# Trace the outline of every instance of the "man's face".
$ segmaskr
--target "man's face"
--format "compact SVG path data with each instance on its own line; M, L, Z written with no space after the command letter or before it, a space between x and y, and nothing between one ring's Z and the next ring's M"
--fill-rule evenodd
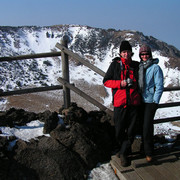
M126 59L130 59L132 55L132 52L128 50L125 50L121 52L120 55L122 58Z

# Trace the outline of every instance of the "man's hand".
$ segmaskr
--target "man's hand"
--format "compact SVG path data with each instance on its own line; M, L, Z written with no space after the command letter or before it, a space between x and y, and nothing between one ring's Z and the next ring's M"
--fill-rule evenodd
M127 85L127 84L126 80L122 80L124 81L121 81L121 87L125 88Z

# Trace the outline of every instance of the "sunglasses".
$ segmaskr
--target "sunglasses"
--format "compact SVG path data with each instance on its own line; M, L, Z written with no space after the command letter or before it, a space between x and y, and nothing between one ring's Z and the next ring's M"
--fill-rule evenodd
M149 53L144 53L146 54L141 54L141 56L150 55Z

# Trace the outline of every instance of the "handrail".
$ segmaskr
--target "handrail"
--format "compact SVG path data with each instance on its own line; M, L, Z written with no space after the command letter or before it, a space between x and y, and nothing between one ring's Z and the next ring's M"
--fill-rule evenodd
M170 102L172 103L166 103L160 104L159 103L158 108L164 108L171 107L180 106L180 102Z
M163 91L176 91L180 90L180 87L178 86L174 87L165 87Z
M61 52L52 52L48 53L44 53L34 54L24 55L16 56L4 57L0 57L0 62L5 61L9 61L7 62L15 60L17 61L18 60L32 59L37 58L50 57L61 56Z
M56 45L57 48L64 52L72 57L76 60L80 62L97 73L102 76L104 77L105 76L105 72L104 72L100 69L90 63L86 60L79 56L78 54L74 53L62 45L58 43Z
M159 119L155 119L153 122L153 124L164 123L168 122L179 121L180 120L180 116L176 116L178 117L172 117Z
M23 94L32 93L39 92L48 91L62 89L64 88L60 85L56 85L56 86L39 87L35 88L23 89L12 91L1 92L0 94L0 98L2 96L9 96Z

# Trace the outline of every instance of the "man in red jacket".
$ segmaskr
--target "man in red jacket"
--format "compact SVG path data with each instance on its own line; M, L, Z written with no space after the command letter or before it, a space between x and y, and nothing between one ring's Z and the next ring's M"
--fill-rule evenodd
M135 133L135 125L137 120L138 114L138 105L140 105L140 96L137 89L138 89L137 81L138 75L138 71L139 63L131 60L132 55L133 57L132 48L128 41L122 41L120 48L120 57L114 58L107 71L103 80L103 85L109 88L112 88L112 92L114 111L114 121L115 127L116 137L119 147L119 154L121 161L121 166L128 166L129 164L127 157L134 139Z

